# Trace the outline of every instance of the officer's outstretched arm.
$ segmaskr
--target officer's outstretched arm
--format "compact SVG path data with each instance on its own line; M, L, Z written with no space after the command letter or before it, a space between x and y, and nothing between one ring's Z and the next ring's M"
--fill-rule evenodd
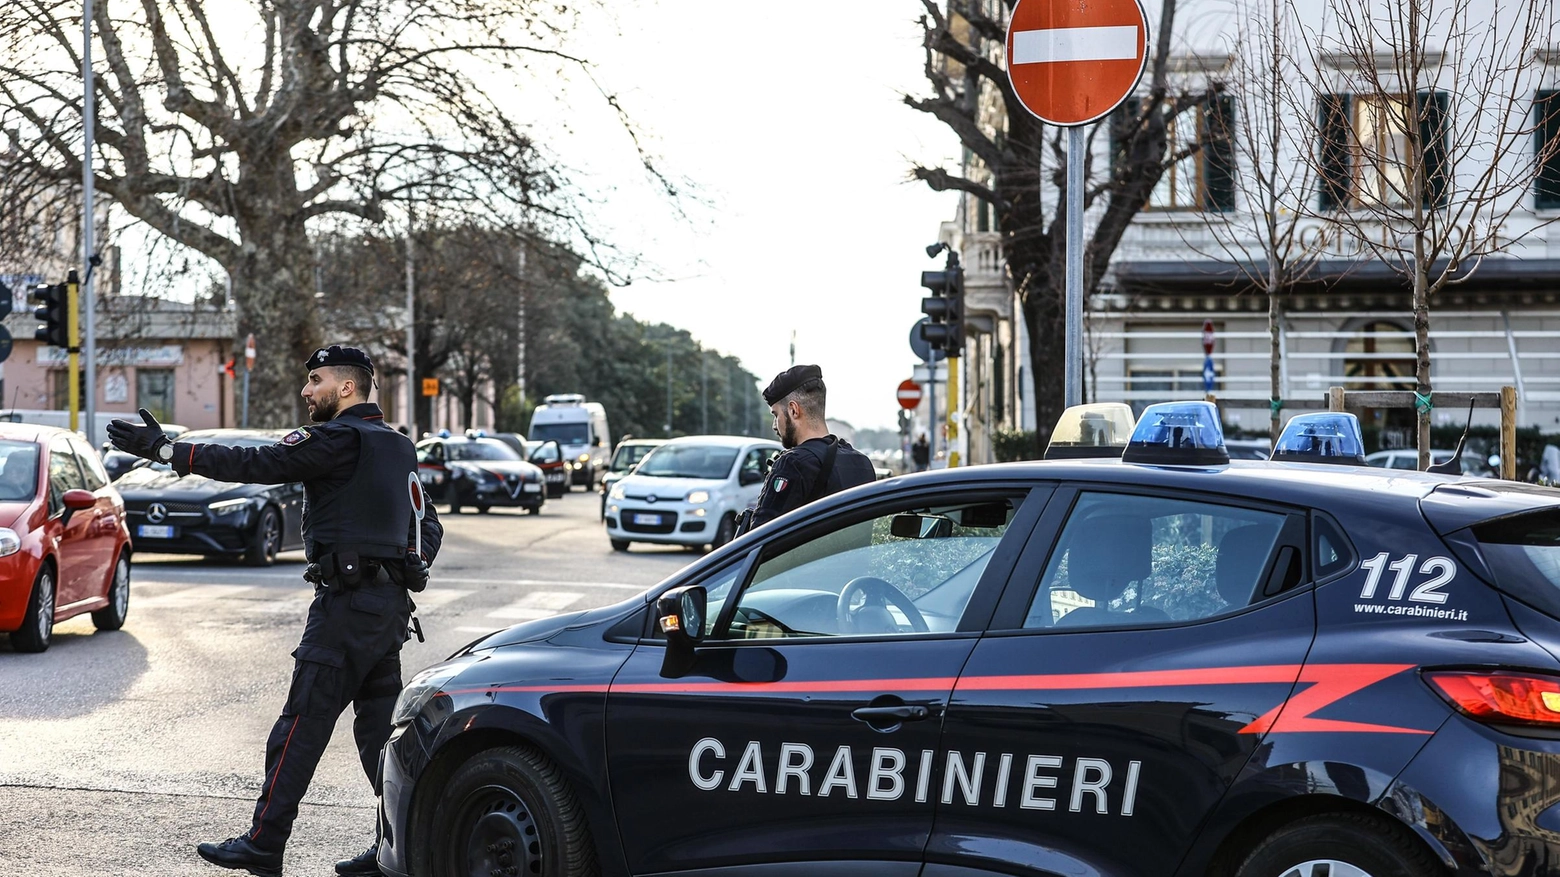
M171 466L181 475L194 474L231 482L277 484L314 480L356 460L358 438L355 431L346 428L328 429L316 426L296 429L276 444L254 448L229 446L211 443L174 442Z

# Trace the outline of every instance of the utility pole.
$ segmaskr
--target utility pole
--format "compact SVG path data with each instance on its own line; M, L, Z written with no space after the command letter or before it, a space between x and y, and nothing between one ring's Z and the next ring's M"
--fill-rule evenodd
M93 152L95 135L94 76L92 68L92 30L93 0L83 0L83 41L82 66L84 85L83 120L84 125L82 261L86 279L81 288L80 305L84 313L83 327L84 343L86 435L90 444L96 448L99 439L96 433L96 386L94 264L95 255L94 228L95 182L93 168Z
M406 351L406 422L409 436L415 443L419 436L415 406L420 390L416 372L415 286L414 263L414 220L411 208L408 201L408 215L405 269Z
M666 351L666 411L665 430L666 438L671 438L673 418L672 373L672 351L669 342Z
M524 240L522 241L518 253L518 272L519 276L517 354L518 371L517 376L518 398L517 403L523 411L526 395L526 330L527 258Z
M701 433L709 435L708 420L708 359L707 350L701 348L701 392L702 400L701 405L702 409L701 416Z
M796 332L793 328L791 335L791 339L789 351L790 359L790 366L794 367L796 363Z

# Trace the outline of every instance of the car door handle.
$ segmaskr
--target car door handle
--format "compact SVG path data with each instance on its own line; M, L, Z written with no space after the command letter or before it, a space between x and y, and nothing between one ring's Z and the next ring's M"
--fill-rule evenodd
M886 719L896 719L900 721L911 721L924 720L930 716L930 711L927 707L919 705L897 705L893 706L864 707L854 710L851 715L855 719L866 722L879 721Z

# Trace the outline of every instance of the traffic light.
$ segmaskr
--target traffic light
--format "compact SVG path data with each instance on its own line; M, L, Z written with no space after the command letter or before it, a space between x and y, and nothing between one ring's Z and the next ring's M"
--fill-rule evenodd
M922 271L921 285L932 292L931 296L922 298L921 310L930 319L920 327L922 336L934 350L942 350L949 356L961 356L964 339L964 291L963 272L956 254L949 250L948 260L943 271Z
M44 324L36 328L35 339L56 347L69 349L69 293L67 284L39 285L30 292L29 301L37 306L34 311L34 316Z

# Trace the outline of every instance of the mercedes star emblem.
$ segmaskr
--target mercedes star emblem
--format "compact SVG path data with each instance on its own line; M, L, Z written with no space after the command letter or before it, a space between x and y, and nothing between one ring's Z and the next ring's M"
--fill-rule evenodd
M167 516L167 509L165 505L159 502L154 502L149 505L146 512L146 517L148 521L155 524L163 521Z

